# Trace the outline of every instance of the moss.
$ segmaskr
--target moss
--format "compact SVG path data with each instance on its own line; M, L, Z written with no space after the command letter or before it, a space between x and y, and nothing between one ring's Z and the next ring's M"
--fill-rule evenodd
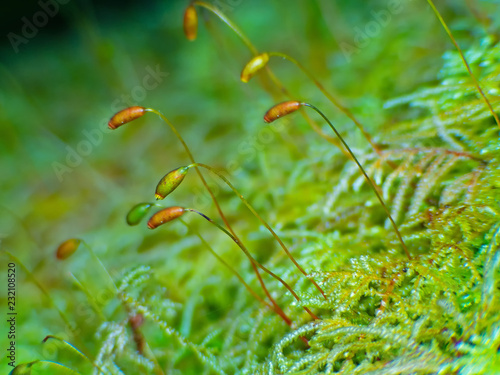
M27 319L33 324L43 320L47 331L61 338L49 341L56 353L50 359L81 373L334 374L500 374L499 347L499 204L500 200L498 126L470 78L457 51L450 49L442 55L441 68L431 79L415 79L414 89L401 95L399 76L381 63L374 67L378 72L364 87L373 90L361 99L351 98L345 108L357 115L379 149L374 150L345 114L310 88L310 80L298 84L297 73L289 74L291 91L300 87L307 99L325 110L347 139L357 157L377 186L402 234L412 258L407 258L383 209L356 165L347 157L320 118L311 112L309 121L293 113L265 134L254 123L265 113L247 107L244 99L234 111L224 110L227 104L218 103L214 121L237 117L248 137L235 146L241 152L224 155L225 142L209 133L203 148L215 148L215 164L238 166L229 179L270 224L308 274L303 275L237 198L217 179L206 178L230 221L255 258L291 285L300 298L296 299L275 279L262 273L270 293L293 323L289 328L273 310L248 294L248 287L265 297L248 259L236 252L238 247L223 234L193 216L185 225L176 221L150 234L110 225L92 235L60 269L73 272L62 288L49 288L50 300L39 310L47 311L48 317ZM465 48L466 57L496 112L499 108L500 46L493 36L482 35ZM204 190L185 187L189 177L166 202L184 202L222 223ZM263 87L246 95L265 110L279 98L280 85L261 72L250 82ZM391 46L370 46L353 63L353 71L362 63L369 64L387 49L393 52L409 36L403 32ZM71 373L57 364L41 361L22 365L34 371ZM168 157L178 152L173 148L145 158L160 159L164 173L178 166ZM121 129L126 143L159 120L145 116L141 130ZM347 95L356 95L352 74L339 80ZM233 272L204 250L207 245L233 267ZM317 63L314 72L326 87L331 87ZM158 173L145 167L148 183L153 186ZM62 272L43 279L43 286L62 278ZM119 154L107 155L107 164L121 163ZM197 152L202 148L190 133L188 141ZM133 168L127 165L115 175L126 176ZM125 218L125 208L107 215ZM325 299L309 280L314 280L326 294ZM320 138L305 126L311 120ZM330 57L338 65L340 50ZM107 241L113 251L98 248ZM313 321L304 306L320 318ZM244 286L233 273L237 272L248 285ZM193 132L206 132L199 123ZM214 28L216 41L223 29ZM314 56L324 56L327 52L315 51ZM183 124L183 117L172 122ZM319 13L312 5L309 12Z

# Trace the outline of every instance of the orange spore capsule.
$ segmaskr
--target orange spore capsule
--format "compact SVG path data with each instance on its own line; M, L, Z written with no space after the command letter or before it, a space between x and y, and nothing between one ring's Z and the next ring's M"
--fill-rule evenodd
M193 41L197 38L198 18L197 13L195 8L194 5L189 5L184 14L184 24L183 22L184 31L186 38L191 41Z
M154 229L163 224L171 221L183 215L187 211L182 207L177 206L173 206L164 209L157 212L150 218L148 222L148 226L150 229Z
M146 108L139 106L132 106L118 112L112 117L108 123L108 127L111 129L115 129L121 126L142 116L146 113Z
M260 70L265 67L269 60L269 56L268 53L263 53L258 55L253 58L246 64L241 73L241 77L240 77L242 82L246 83Z
M285 101L274 106L265 113L264 118L265 123L271 123L279 118L287 115L294 112L299 109L302 103L298 101Z
M82 240L78 239L68 239L60 244L56 252L56 258L60 260L62 260L66 259L72 255L78 248Z

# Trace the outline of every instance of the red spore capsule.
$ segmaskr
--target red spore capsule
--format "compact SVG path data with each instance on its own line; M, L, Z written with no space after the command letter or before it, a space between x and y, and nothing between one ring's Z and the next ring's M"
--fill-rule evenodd
M287 115L294 112L299 109L302 103L298 101L287 101L278 104L269 109L264 116L264 121L267 123L271 123L279 118Z
M163 224L171 221L181 216L187 211L182 207L176 206L172 206L159 211L150 218L148 222L148 226L150 229L154 229Z
M108 127L111 129L115 129L121 126L142 116L146 113L146 108L139 106L132 106L118 112L112 117L108 123Z

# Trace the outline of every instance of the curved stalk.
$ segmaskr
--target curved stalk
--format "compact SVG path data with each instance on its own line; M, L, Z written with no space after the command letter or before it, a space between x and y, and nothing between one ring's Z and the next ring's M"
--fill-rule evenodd
M60 363L54 361L46 360L37 360L30 362L17 365L9 374L17 374L15 373L24 374L31 374L31 370L34 365L40 364L44 364L54 368L56 368L60 371L64 371L65 373L70 374L81 375L81 373L66 366Z
M72 325L64 313L56 304L52 297L42 284L38 280L28 268L16 257L8 251L2 251L18 264L26 274L33 282L37 287L45 296L49 302L51 306L55 308L63 321L71 332L74 331Z
M282 318L286 323L287 325L291 326L291 321L281 309L269 292L261 276L257 266L259 263L249 257L253 269L258 279L260 284L266 295L277 310ZM214 203L221 218L231 234L236 239L240 241L238 237L227 220L214 194L210 188L198 167L195 168L202 183L210 195ZM172 123L160 112L151 108L146 108L145 111L157 114L171 129L183 146L192 164L195 164L196 162L189 148L180 134Z
M280 245L288 257L304 276L309 279L323 296L326 300L327 298L325 293L315 280L308 276L304 269L298 263L285 245L280 238L271 227L256 211L240 193L227 179L224 175L215 169L207 165L200 163L196 163L187 167L197 166L202 167L208 170L212 173L218 176L240 199L243 203L252 213L266 228L272 235Z
M101 373L103 374L105 373L102 368L97 365L87 356L77 348L73 345L67 341L62 339L62 338L52 335L47 335L42 341L42 343L46 343L49 339L52 339L61 343L65 346L67 347L73 352L85 360L98 370L100 374Z
M354 122L354 123L362 133L373 149L381 157L381 151L379 147L374 143L370 134L365 130L363 126L355 117L351 111L340 103L333 95L329 93L321 83L314 76L309 70L294 58L286 54L278 52L268 52L267 54L270 56L280 57L291 62L299 68L317 87L331 103L351 120Z
M261 264L255 261L255 260L243 244L236 238L227 230L219 224L214 221L204 214L194 209L189 208L185 208L185 211L193 212L199 215L225 233L247 256L250 259L258 265L263 271L267 273L281 283L293 296L298 302L302 302L302 300L285 281L271 271ZM319 319L310 309L303 305L303 309L314 319L317 320Z
M151 112L157 114L171 129L183 146L191 162L191 163L195 164L196 162L189 148L184 140L176 128L161 112L151 108L146 108L145 111ZM197 168L195 168L203 185L209 193L218 211L221 218L227 227L234 236L235 234L222 211L218 202L214 194L208 185L200 170Z
M381 196L375 184L368 175L352 151L343 138L334 126L330 121L318 108L313 105L308 103L302 102L300 105L309 107L318 113L328 124L342 143L351 156L366 179L386 213L403 248L403 249L409 260L413 259L412 258L408 250L399 230Z
M213 13L230 28L232 29L234 33L238 36L247 47L254 55L259 54L256 48L251 42L245 34L223 13L216 7L208 3L201 1L193 1L192 4L197 5L206 9Z
M252 295L255 299L269 308L274 311L274 307L265 301L250 287L236 270L220 256L216 253L208 242L202 237L200 233L195 232L195 234L205 246L210 253L221 263L235 275L238 279ZM186 222L181 219L179 219L189 230L190 226Z
M494 110L489 100L486 96L481 87L477 79L473 73L462 51L449 28L432 0L427 0L432 9L451 40L458 52L476 88L486 104L494 118L497 125L500 129L500 120L498 116Z
M99 305L95 299L95 295L92 294L72 272L69 272L69 276L72 278L75 285L79 290L80 291L84 294L93 310L99 318L101 322L106 322L106 318Z
M259 52L249 39L236 24L233 23L227 16L214 6L203 1L192 1L192 5L197 5L210 11L218 17L223 22L235 33L255 57ZM303 116L315 132L330 143L334 144L343 151L336 139L325 134L317 124L304 113L302 113ZM269 67L266 67L266 71L273 82L279 89L283 93L289 97L293 97L274 74Z

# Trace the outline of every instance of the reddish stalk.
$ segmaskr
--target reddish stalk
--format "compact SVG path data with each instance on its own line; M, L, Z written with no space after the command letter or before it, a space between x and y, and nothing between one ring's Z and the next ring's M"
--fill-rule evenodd
M317 284L315 280L310 277L300 265L293 256L287 247L280 238L271 227L257 212L240 193L228 180L224 175L215 169L207 165L201 163L197 163L189 166L190 167L198 166L206 169L220 178L240 199L243 203L274 237L288 257L302 274L312 283L323 296L327 300L327 296L321 287Z
M281 283L293 296L298 302L302 302L301 298L297 295L295 291L282 279L264 266L255 260L241 241L236 238L227 230L219 224L214 221L204 214L194 209L189 208L185 208L185 211L193 212L199 215L215 226L222 231L235 242L238 247L244 252L251 261L256 263L263 271L267 273ZM303 309L314 319L317 320L319 319L310 309L303 305ZM276 304L275 307L279 307Z
M145 113L150 112L157 114L171 129L183 146L189 158L194 165L196 162L189 148L180 134L172 123L160 112L154 109L137 106L132 106L116 113L111 119L108 124L109 129L116 129L121 126L140 117L142 117ZM204 186L209 193L217 209L221 218L231 234L233 235L236 240L240 241L227 220L214 194L208 185L199 168L195 167L196 170ZM254 271L264 292L271 302L280 312L279 314L288 325L291 326L291 321L281 309L269 292L260 274L255 260L250 260Z
M291 326L291 321L282 310L269 292L261 276L257 266L261 264L249 257L254 271L264 292L276 309L280 311L279 315L280 315L287 325ZM221 218L232 236L237 240L241 242L229 223L222 210L214 194L210 188L198 167L195 168L200 179L205 188L209 193L214 203ZM197 164L189 148L180 134L172 123L160 112L151 108L146 108L145 111L151 112L157 114L171 129L183 146L192 164Z
M382 206L391 223L406 256L407 256L410 261L412 258L408 250L399 230L379 192L379 189L368 175L346 142L331 122L322 111L313 105L305 102L293 101L289 101L281 103L274 106L266 112L264 119L268 124L280 118L296 111L302 106L309 107L319 114L327 123L333 131L357 165Z

